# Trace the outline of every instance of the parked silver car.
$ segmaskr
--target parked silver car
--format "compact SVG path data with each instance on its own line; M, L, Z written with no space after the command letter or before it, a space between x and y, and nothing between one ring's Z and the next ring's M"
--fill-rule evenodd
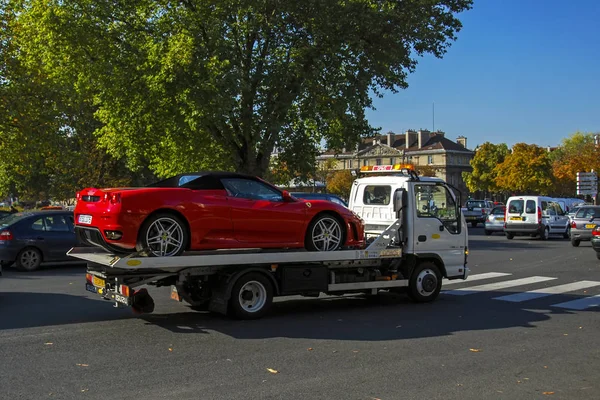
M490 235L494 232L504 233L504 228L505 214L506 206L502 205L503 206L497 206L492 209L486 218L484 222L484 229L486 235Z
M592 230L598 225L600 225L600 206L583 206L578 209L575 215L571 220L571 228L570 237L572 246L578 247L581 241L587 241L591 240L592 234Z

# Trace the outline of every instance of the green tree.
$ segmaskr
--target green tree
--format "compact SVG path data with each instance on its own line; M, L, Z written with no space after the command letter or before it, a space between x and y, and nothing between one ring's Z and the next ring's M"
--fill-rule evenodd
M474 192L480 191L484 192L495 193L501 191L496 182L498 171L496 168L497 165L503 163L509 152L508 146L504 143L498 144L494 144L489 142L485 142L477 148L474 156L470 163L472 170L471 172L463 172L462 177L469 191Z
M496 184L498 188L504 191L519 194L524 194L529 193L533 194L548 195L552 191L554 184L551 162L548 152L545 148L533 144L517 143L512 147L512 152L508 154L503 162L497 165L495 169L496 177Z
M418 56L429 54L442 58L462 26L455 14L471 9L472 0L432 0L422 1L374 0L325 1L309 0L236 0L167 2L155 0L108 1L88 0L24 0L20 16L21 28L29 40L22 45L39 54L49 72L60 77L67 76L78 90L92 90L97 118L104 124L97 131L102 145L116 157L126 156L131 168L136 168L148 161L152 170L162 176L190 169L211 168L232 169L262 176L268 168L274 146L283 148L281 155L291 169L307 175L312 170L317 146L324 140L329 148L351 147L363 136L375 132L365 117L365 110L372 107L371 92L380 97L384 91L394 92L407 87L406 76L415 70Z
M558 195L567 196L574 196L576 193L576 180L577 172L590 172L591 170L600 171L600 146L596 145L594 136L598 134L593 133L575 132L568 137L563 139L560 146L549 154L552 164L553 173L556 179L555 183L556 185L554 192Z
M347 200L349 198L352 185L355 179L352 175L350 170L338 170L333 173L329 179L327 183L327 191L331 193L336 194Z

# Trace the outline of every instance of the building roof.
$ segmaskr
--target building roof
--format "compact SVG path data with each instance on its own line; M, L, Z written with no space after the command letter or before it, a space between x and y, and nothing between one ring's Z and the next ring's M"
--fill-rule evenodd
M406 153L411 152L433 150L460 151L463 151L472 152L472 151L462 146L462 145L452 141L440 135L434 135L420 148L416 145L414 145L405 150Z

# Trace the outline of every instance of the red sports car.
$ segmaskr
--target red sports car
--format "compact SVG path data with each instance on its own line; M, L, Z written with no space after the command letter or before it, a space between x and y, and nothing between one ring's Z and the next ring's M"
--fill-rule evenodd
M181 174L146 187L106 189L86 188L77 193L77 204L74 211L76 232L80 241L86 244L98 246L114 253L144 252L150 256L178 256L185 251L250 248L305 248L311 251L331 251L343 248L355 248L364 246L364 223L355 213L340 205L324 200L304 200L298 199L257 177L227 172L202 172L190 174Z

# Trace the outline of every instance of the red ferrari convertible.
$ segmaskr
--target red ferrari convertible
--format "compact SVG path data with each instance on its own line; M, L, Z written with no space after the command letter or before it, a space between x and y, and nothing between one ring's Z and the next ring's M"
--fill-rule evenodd
M311 251L331 251L343 248L355 248L364 246L364 223L355 213L340 205L324 200L313 200L307 201L296 198L257 177L227 172L203 172L191 174L181 174L146 187L109 189L86 188L77 193L77 204L74 211L76 232L80 241L85 244L101 247L113 253L145 252L148 256L177 256L186 251L251 248L304 248Z

